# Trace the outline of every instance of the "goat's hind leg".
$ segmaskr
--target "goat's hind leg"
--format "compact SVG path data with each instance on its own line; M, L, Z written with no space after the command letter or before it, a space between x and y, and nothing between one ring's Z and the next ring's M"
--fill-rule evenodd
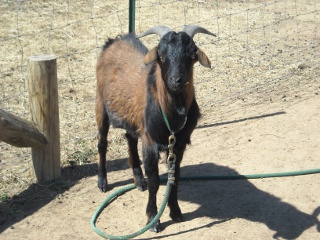
M106 192L107 190L107 178L106 159L107 145L108 145L107 141L107 137L110 125L108 115L105 109L103 109L102 114L97 114L97 121L99 133L98 138L98 152L99 156L98 171L98 187L101 191L102 192ZM101 106L97 106L97 108L99 107ZM96 112L99 113L99 111Z
M134 178L134 182L137 188L141 191L145 191L147 188L147 183L143 175L143 173L140 165L141 165L138 153L137 145L138 143L138 139L131 134L127 132L125 135L128 143L129 163L133 171Z

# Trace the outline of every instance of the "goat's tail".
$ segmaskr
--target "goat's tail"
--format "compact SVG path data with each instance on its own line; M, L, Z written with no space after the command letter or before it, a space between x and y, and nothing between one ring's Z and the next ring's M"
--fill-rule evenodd
M115 39L109 38L108 37L108 41L107 39L105 43L103 46L103 50L107 49L109 47L114 43Z

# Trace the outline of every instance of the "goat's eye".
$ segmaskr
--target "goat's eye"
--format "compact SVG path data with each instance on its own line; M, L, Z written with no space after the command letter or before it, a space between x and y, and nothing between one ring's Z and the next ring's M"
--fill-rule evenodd
M193 53L191 56L192 59L196 59L197 56L196 53Z

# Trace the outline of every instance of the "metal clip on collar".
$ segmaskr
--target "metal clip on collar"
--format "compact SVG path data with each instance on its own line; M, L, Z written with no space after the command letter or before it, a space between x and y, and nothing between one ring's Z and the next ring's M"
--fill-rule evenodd
M175 178L174 176L175 172L175 168L176 156L173 152L173 149L176 142L176 138L173 134L169 136L168 143L169 141L168 147L169 151L167 160L168 174L168 180L170 184L174 184Z

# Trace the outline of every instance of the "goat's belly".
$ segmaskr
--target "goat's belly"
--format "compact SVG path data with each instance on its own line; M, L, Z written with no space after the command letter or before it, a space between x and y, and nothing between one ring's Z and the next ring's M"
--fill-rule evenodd
M108 113L109 120L111 125L115 128L120 128L125 129L129 132L137 132L137 127L131 124L123 118L117 115L119 114L116 113L111 111L107 111Z

